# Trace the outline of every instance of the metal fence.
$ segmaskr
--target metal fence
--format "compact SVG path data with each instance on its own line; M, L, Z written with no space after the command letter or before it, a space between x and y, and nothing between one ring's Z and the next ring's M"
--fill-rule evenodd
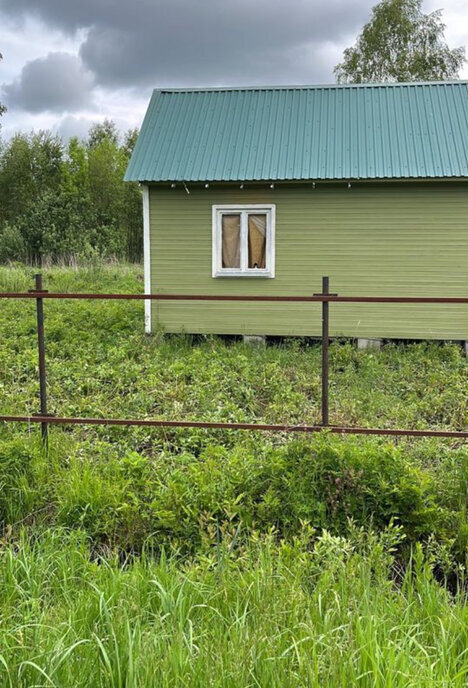
M0 415L0 422L41 423L43 441L48 441L48 425L83 425L169 427L312 433L325 431L340 434L355 434L424 437L442 437L460 439L468 439L468 430L445 430L397 429L339 426L329 423L329 339L330 303L381 303L432 304L468 304L468 297L408 297L342 296L329 292L329 277L322 277L322 292L307 296L249 296L227 295L161 294L56 293L47 291L43 287L41 274L36 274L35 279L35 289L25 292L0 292L0 299L35 299L37 316L38 370L40 413L20 416ZM234 301L257 302L295 302L320 303L322 310L322 323L321 346L322 350L321 371L321 423L317 425L302 425L170 420L102 418L59 417L48 413L44 321L44 299L132 300L185 301Z

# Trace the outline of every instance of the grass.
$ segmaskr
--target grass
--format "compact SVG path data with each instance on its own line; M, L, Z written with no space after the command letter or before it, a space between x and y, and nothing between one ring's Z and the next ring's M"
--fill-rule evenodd
M435 583L418 550L398 587L390 578L392 555L383 551L398 533L387 530L379 538L357 531L349 541L323 534L308 553L303 542L279 543L268 537L234 558L226 550L184 566L163 557L158 563L144 556L123 568L114 560L91 560L86 542L80 534L48 534L32 546L26 538L17 551L7 548L3 553L1 575L0 675L4 686L105 686L133 688L139 686L217 686L221 687L264 686L465 686L468 669L468 610L462 597L455 605L448 592Z
M49 452L43 452L37 426L5 424L0 430L0 685L11 686L395 686L466 686L467 608L465 599L468 472L466 445L452 440L316 437L224 431L103 427L52 427ZM259 348L213 337L143 335L143 303L123 302L44 302L50 411L60 415L143 417L279 423L317 423L320 405L320 346L306 341L290 340ZM337 424L460 429L468 426L468 363L456 344L386 344L380 353L358 351L348 342L334 342L331 347L331 420ZM34 302L1 301L0 306L0 413L25 415L38 411L37 368ZM44 269L44 286L51 290L141 292L143 285L140 267L116 266L74 269ZM0 267L0 291L31 289L33 270Z

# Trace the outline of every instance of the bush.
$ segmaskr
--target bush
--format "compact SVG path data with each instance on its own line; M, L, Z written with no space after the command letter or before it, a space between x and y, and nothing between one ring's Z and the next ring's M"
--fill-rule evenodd
M0 263L19 262L26 260L27 255L26 244L18 227L10 225L7 222L0 231Z
M221 541L241 543L256 533L276 532L278 538L295 538L307 523L315 532L326 528L332 536L348 537L351 525L383 531L392 523L400 527L405 546L427 542L435 558L465 563L466 541L463 537L464 505L453 495L459 476L458 468L453 464L452 474L446 469L448 485L441 486L434 470L416 466L402 450L382 444L325 437L290 441L280 447L248 440L229 448L206 439L196 452L185 450L175 458L168 447L150 456L132 451L122 451L115 444L99 441L87 446L77 445L63 433L54 428L50 457L46 460L36 440L14 441L3 446L0 463L3 490L1 514L5 524L21 515L39 527L60 525L72 529L84 529L94 543L124 550L140 550L146 544L157 550L167 548L187 553L206 552Z

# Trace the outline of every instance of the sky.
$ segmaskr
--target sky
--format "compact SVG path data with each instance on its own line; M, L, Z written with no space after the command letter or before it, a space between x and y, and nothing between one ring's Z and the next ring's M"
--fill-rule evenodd
M91 123L111 118L121 131L140 125L152 90L159 87L276 85L334 83L333 68L341 59L343 50L354 42L377 0L200 0L0 0L0 51L4 57L0 64L0 101L9 108L1 120L2 136L7 139L17 131L49 129L65 138L76 135L84 138ZM468 0L424 0L423 12L442 9L449 47L468 46ZM468 62L460 76L468 79Z

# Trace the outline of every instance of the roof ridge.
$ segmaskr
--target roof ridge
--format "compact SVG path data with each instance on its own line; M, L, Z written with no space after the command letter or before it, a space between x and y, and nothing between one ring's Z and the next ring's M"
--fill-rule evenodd
M325 84L273 85L245 86L202 87L160 88L153 89L154 92L169 93L186 93L209 92L250 91L301 90L308 90L362 88L389 88L449 85L447 86L460 85L468 85L468 79L461 79L459 80L434 81L394 82L371 82L367 83Z

